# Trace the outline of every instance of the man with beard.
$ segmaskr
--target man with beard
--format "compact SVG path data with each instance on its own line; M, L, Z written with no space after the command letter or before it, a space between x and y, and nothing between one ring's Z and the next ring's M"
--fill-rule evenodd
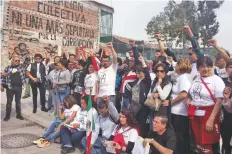
M117 59L117 54L114 49L113 46L113 44L111 42L107 44L108 48L112 51L113 61L112 65L111 63L110 56L104 55L102 58L102 67L98 72L98 81L96 85L96 90L95 101L97 100L97 105L99 101L97 99L99 97L105 96L109 96L112 103L113 102L115 105L115 89L116 75L118 62Z
M6 115L3 121L8 121L10 118L11 111L13 98L15 95L16 113L17 114L16 118L20 120L24 120L24 119L21 115L21 100L22 88L25 84L25 66L24 68L21 64L20 66L20 57L18 56L13 56L11 65L5 68L4 72L5 76L2 81L1 85L1 89L3 92L3 88L6 88L7 103L6 106Z

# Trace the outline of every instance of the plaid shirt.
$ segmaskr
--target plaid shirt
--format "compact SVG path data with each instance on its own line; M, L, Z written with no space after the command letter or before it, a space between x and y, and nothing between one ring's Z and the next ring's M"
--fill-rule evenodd
M12 89L11 83L11 79L10 77L12 73L11 71L12 67L12 65L9 65L11 66L8 66L4 69L4 73L8 73L8 77L2 78L2 82L1 84L6 86L10 89ZM24 86L26 82L25 78L26 79L25 71L25 67L24 67L21 65L20 64L17 68L18 72L19 71L21 78L21 79L23 86Z

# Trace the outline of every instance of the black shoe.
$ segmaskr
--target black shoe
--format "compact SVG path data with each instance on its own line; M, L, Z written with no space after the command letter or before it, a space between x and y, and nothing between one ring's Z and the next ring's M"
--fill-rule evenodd
M7 116L3 119L3 121L7 121L11 118Z
M37 109L33 109L33 113L36 113L37 111Z
M17 115L16 118L20 120L24 120L24 119L21 115Z
M62 151L61 150L61 154L64 154L71 153L75 152L75 148L73 147L64 147Z
M45 112L49 112L48 111L46 108L42 108L41 111Z

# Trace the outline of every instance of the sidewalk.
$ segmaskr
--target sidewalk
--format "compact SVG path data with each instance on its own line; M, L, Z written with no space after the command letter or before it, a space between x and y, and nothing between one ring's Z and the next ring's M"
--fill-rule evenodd
M55 116L52 115L51 117L49 114L51 112L42 112L40 109L40 100L37 101L38 105L37 109L37 113L32 113L33 108L32 97L30 97L26 99L21 99L21 105L22 115L25 119L33 122L45 128L49 128L48 127L51 122L51 121L55 119ZM4 91L2 94L1 92L1 107L4 111L5 110L6 100L6 96ZM15 108L15 103L13 99L12 108ZM10 114L13 115L13 113ZM38 97L39 99L39 94Z

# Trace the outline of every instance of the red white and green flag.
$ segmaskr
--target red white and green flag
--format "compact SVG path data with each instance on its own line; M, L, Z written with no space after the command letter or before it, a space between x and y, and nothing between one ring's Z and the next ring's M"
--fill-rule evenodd
M92 134L95 129L95 124L93 116L93 110L92 105L93 107L92 102L91 95L89 95L88 102L87 118L87 132L86 130L87 135L86 133L87 139L87 145L86 154L91 154L90 150L91 142Z

